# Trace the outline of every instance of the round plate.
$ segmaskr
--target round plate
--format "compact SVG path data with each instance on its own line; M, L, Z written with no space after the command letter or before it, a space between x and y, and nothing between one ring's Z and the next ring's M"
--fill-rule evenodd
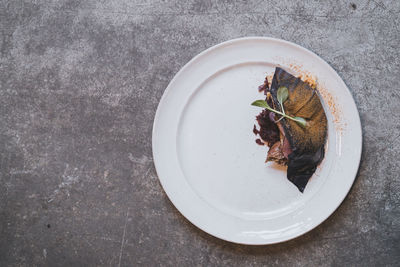
M294 238L314 228L332 214L346 196L355 178L360 160L362 144L361 126L357 108L347 87L335 71L322 59L308 50L293 43L273 38L252 37L231 40L212 47L196 56L179 71L167 87L156 112L153 129L153 157L160 181L169 198L179 211L192 223L209 234L231 242L256 245L277 243ZM272 75L277 65L302 78L316 80L328 121L328 138L325 157L302 194L286 177L286 169L271 163L265 163L268 147L255 144L256 138L252 131L256 115L262 110L249 104L264 97L257 89L267 75Z

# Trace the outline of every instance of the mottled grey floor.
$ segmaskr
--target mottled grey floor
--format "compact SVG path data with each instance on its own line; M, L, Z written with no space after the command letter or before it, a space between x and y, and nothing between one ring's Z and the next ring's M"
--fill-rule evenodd
M272 265L297 266L398 266L400 259L400 83L400 1L363 0L341 1L282 1L188 1L76 0L42 1L0 0L0 81L0 266L129 266L136 265L193 266ZM228 39L255 35L276 37L295 42L317 53L335 68L351 90L358 106L362 122L364 142L361 166L355 184L343 204L327 221L306 235L279 245L254 247L237 245L219 240L199 230L180 215L167 198L160 185L152 161L151 134L153 118L160 98L169 81L184 64L202 50Z

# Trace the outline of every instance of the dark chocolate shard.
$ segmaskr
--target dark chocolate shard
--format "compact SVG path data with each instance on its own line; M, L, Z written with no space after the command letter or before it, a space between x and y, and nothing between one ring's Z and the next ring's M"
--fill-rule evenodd
M270 91L275 109L281 110L277 97L278 88L282 86L287 87L290 95L283 105L286 114L292 117L303 117L307 122L307 126L303 127L296 122L285 118L281 120L281 124L290 145L292 152L288 157L288 165L287 176L290 181L295 184L302 193L306 185L324 156L324 149L327 133L327 119L323 108L316 90L312 88L306 83L277 66L272 82Z

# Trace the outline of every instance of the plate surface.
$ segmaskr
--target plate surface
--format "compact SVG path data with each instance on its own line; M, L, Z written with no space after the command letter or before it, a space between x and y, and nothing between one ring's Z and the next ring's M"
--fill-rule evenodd
M250 37L228 41L210 48L196 56L179 71L167 87L158 107L153 126L153 157L160 181L169 198L179 211L193 224L212 235L231 242L256 245L277 243L291 239L303 234L320 224L338 207L347 194L356 176L361 155L362 139L360 120L353 98L343 81L327 63L312 52L293 43L273 38ZM286 178L286 169L272 163L264 163L268 148L256 144L252 129L260 109L249 104L264 97L257 89L267 75L272 75L277 65L302 78L316 80L328 119L328 139L325 158L309 182L303 194Z

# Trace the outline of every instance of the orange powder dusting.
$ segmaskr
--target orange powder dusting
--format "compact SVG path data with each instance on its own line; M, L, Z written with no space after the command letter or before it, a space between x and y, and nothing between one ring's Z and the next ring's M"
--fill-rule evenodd
M302 65L296 65L292 63L288 65L289 66L291 70L295 71L299 78L305 82L311 87L314 89L316 88L317 84L316 78L309 72L305 71L302 69Z
M312 76L308 74L303 74L299 76L299 78L308 84L311 88L315 89L317 86L316 79Z
M344 129L345 125L342 119L342 114L341 109L337 106L335 97L329 92L328 91L324 86L319 85L318 87L318 91L325 103L329 108L332 114L333 120L335 127L338 132L342 132Z

